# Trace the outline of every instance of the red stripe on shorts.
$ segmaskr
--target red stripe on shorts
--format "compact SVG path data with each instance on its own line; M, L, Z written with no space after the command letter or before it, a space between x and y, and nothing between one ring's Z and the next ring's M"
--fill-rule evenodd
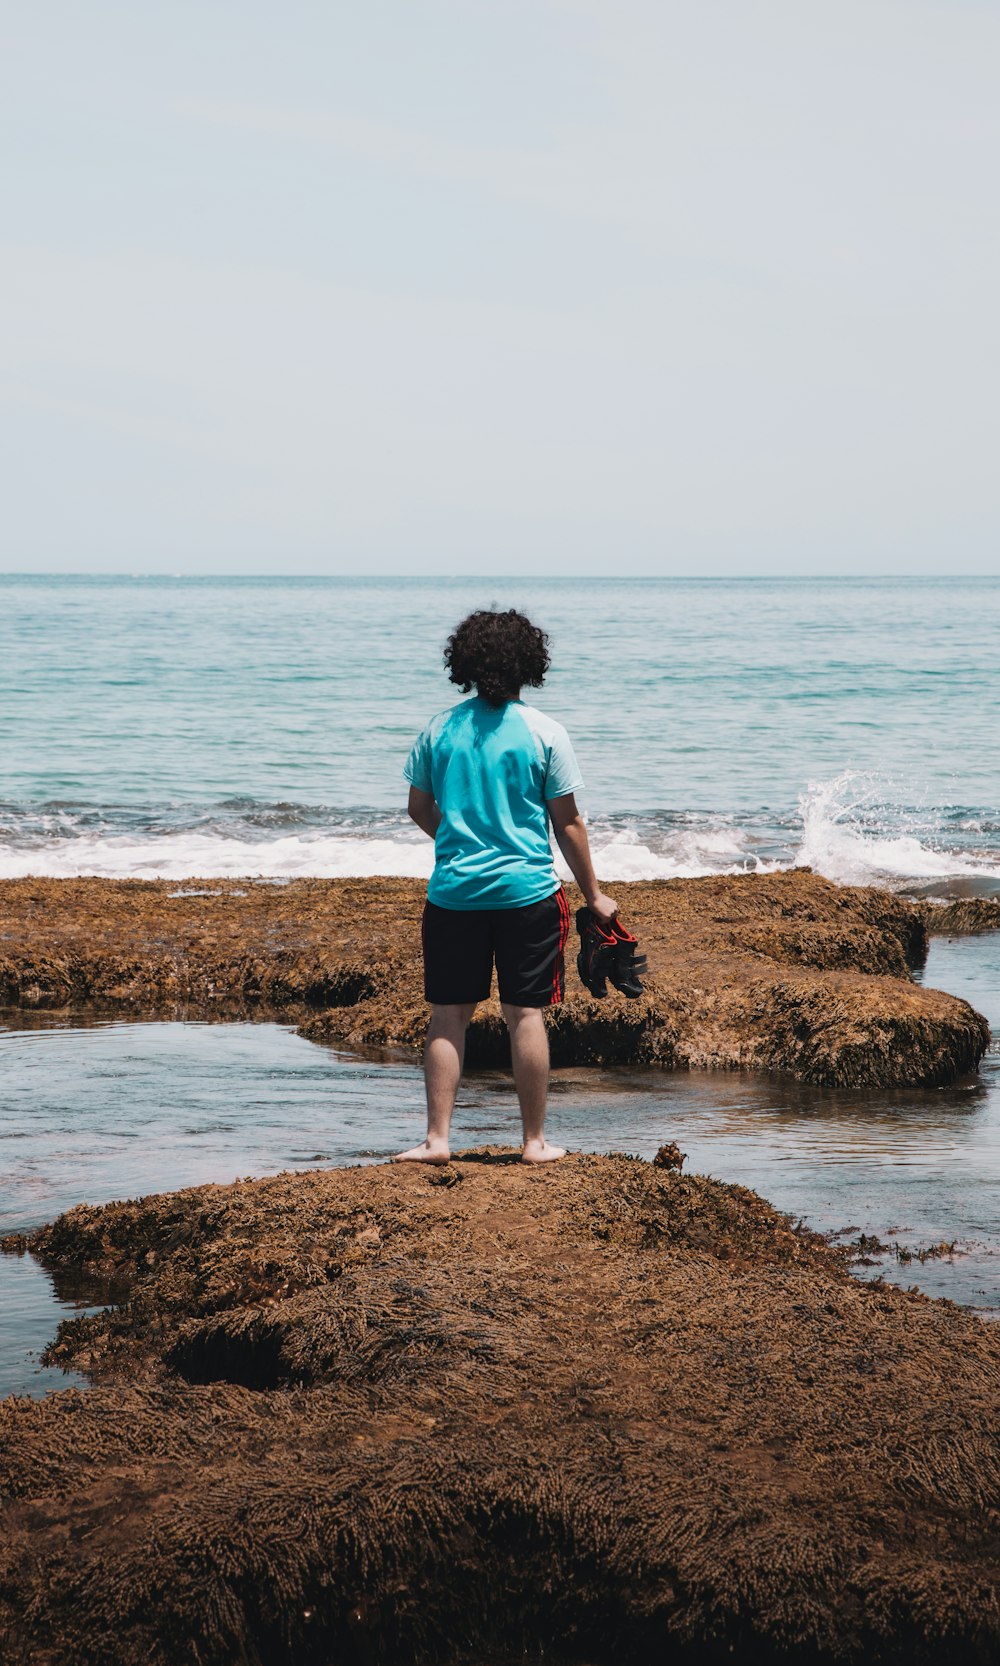
M563 995L563 979L564 951L570 928L570 915L568 901L561 885L556 894L560 917L560 932L557 953L554 964L552 994L552 1002L555 1003L561 1000Z

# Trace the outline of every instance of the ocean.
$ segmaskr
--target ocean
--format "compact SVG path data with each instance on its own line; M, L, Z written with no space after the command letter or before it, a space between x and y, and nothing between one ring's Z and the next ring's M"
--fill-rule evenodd
M427 874L432 847L405 819L402 762L423 721L458 697L440 666L447 631L474 605L522 606L551 633L553 673L529 698L568 725L588 784L581 796L603 881L776 869L804 862L838 882L876 884L930 897L1000 894L1000 580L428 580L0 578L0 875L249 876ZM413 1064L359 1059L303 1041L285 1026L131 1023L0 1013L0 1231L28 1231L67 1207L253 1173L383 1159L422 1132L422 1083ZM1000 1314L1000 1059L995 1047L978 1077L938 1091L826 1091L758 1078L605 1070L554 1073L551 1134L578 1149L652 1152L676 1137L694 1168L753 1186L780 1208L831 1234L877 1236L894 1247L860 1276L884 1276ZM94 1293L54 1283L28 1256L0 1259L0 1392L46 1393L68 1381L37 1361L60 1316L86 1308ZM1000 1035L1000 934L934 942L924 980L970 998ZM483 1073L466 1078L456 1115L456 1145L516 1140L516 1108L507 1078ZM919 1257L944 1242L949 1254Z
M405 819L402 761L425 718L461 697L442 672L441 651L450 627L475 605L523 606L551 635L553 669L544 688L525 695L568 725L586 778L585 806L603 879L670 877L806 863L836 881L885 884L941 895L1000 892L1000 775L995 754L1000 712L1000 580L699 580L73 578L0 576L0 699L5 731L0 783L0 875L266 876L428 873L431 847Z

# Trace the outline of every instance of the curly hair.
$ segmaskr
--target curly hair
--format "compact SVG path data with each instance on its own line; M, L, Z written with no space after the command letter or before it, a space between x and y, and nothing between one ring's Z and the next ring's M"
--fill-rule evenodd
M547 635L522 613L512 609L502 612L495 609L475 611L463 620L448 639L444 652L444 662L451 680L467 693L475 686L479 695L492 705L498 706L517 697L522 686L540 687L550 664Z

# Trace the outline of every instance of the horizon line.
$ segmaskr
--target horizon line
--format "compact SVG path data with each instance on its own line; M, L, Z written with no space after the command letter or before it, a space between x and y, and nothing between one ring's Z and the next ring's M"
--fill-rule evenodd
M891 580L907 582L958 582L970 580L999 581L1000 572L930 572L926 573L874 572L823 572L807 574L781 571L745 573L686 573L611 572L575 573L558 570L547 572L519 572L487 571L477 575L451 571L420 573L394 571L376 572L235 572L224 570L201 572L172 572L167 569L149 571L52 569L36 571L0 568L0 580L73 579L99 579L132 581L165 580L176 582L227 580L246 582L266 581L385 582L546 582L560 580L570 582L622 582L745 583L778 581L797 582L881 582Z

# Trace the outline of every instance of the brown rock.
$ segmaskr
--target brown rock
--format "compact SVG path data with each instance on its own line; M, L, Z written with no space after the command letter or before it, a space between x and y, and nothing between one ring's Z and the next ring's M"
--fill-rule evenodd
M1000 929L1000 898L965 898L946 903L922 902L916 905L928 933L935 935L976 935Z
M1000 1648L996 1523L1000 1500L1000 1330L946 1303L851 1279L841 1258L742 1188L624 1158L575 1157L539 1170L497 1151L460 1154L451 1186L417 1166L337 1170L194 1190L67 1214L35 1240L50 1265L131 1279L127 1305L63 1327L53 1355L93 1371L101 1387L0 1404L0 1632L9 1666L150 1666L523 1659L546 1655L578 1662L934 1663L943 1666L992 1661Z
M882 891L835 887L804 869L770 876L748 875L615 886L615 895L650 959L646 994L635 1002L615 993L600 1002L581 990L569 965L570 998L548 1016L555 1064L633 1063L679 1069L711 1067L768 1071L828 1085L943 1084L976 1067L990 1040L986 1022L963 1001L913 984L909 971L925 957L927 909ZM286 884L198 880L198 896L168 881L34 880L0 882L0 1002L31 1007L68 1007L196 1017L277 1016L296 1019L307 1037L357 1047L418 1049L427 1023L418 952L423 885L407 880L299 880ZM506 1031L495 999L482 1007L470 1031L467 1057L471 1064L502 1064L508 1057Z

